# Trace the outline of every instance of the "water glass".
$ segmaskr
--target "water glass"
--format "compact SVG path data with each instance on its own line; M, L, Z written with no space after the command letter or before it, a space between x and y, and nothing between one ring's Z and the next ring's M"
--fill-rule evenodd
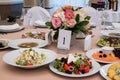
M101 22L100 25L100 29L104 29L105 23L104 12L104 8L97 8L97 10L99 13L98 17L99 15L99 21Z

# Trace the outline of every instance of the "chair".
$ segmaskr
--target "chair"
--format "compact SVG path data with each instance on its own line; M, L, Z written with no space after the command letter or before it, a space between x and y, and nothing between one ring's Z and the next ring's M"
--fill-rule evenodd
M43 22L41 23L45 22L44 23L49 20L51 16L50 16L49 12L45 9L41 7L37 6L36 6L34 7L33 7L29 9L24 17L23 24L25 26L34 26L35 22L39 20L39 22Z
M99 12L95 9L93 7L87 6L83 8L82 9L86 11L89 16L91 16L90 23L91 25L95 26L99 26L100 24L99 16Z

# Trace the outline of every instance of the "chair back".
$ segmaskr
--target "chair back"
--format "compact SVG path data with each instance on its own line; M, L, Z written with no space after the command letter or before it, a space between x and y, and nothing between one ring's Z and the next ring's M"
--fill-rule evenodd
M23 25L26 26L30 26L28 25L33 26L35 22L35 21L40 20L38 21L45 22L49 20L50 20L50 16L49 12L45 9L39 6L34 6L36 7L33 7L29 9L24 17Z

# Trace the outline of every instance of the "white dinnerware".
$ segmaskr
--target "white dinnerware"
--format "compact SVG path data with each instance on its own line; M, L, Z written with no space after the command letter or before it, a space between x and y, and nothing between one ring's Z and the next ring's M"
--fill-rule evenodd
M92 62L93 67L92 68L88 73L82 74L70 74L64 73L59 71L53 67L53 63L50 64L49 67L51 71L59 75L69 77L84 77L92 75L98 72L99 71L101 66L100 65L100 64L93 60L91 60Z
M35 47L39 48L47 46L48 42L44 40L40 39L34 39L30 38L27 38L23 39L19 39L13 40L9 40L8 46L15 49L23 48L19 46L20 44L30 42L37 43L39 45L35 46Z
M28 66L17 65L15 62L15 60L20 54L21 56L21 53L25 50L27 49L24 49L14 50L7 53L3 56L3 60L6 64L16 67L27 69L37 68L38 67L43 66L50 63L51 62L55 60L57 56L56 53L50 50L46 49L45 49L31 48L34 50L39 54L42 54L40 53L45 54L46 59L44 60L46 61L41 64L34 65Z

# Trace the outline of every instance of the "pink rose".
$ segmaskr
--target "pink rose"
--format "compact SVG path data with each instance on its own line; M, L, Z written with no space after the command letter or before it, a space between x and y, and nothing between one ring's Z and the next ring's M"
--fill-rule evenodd
M66 25L71 28L73 28L76 24L76 23L75 19L71 19L66 21Z
M62 22L60 18L58 17L53 17L52 20L52 24L55 29L61 26Z
M71 19L75 17L74 12L73 10L69 9L65 10L65 13L64 14L66 19Z

